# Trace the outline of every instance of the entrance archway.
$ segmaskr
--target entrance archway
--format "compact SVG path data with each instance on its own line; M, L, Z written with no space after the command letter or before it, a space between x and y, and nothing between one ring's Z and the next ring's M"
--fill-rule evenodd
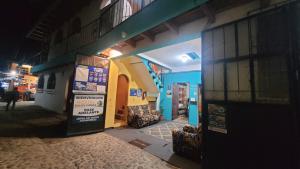
M122 74L118 76L117 91L116 98L115 115L115 119L118 120L126 121L126 118L127 114L126 109L128 102L128 96L129 84L129 80L127 76L123 74Z

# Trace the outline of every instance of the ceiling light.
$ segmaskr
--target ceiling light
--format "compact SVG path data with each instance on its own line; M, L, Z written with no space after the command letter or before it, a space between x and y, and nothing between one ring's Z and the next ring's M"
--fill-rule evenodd
M112 58L113 58L123 55L120 51L113 49L109 51L109 57Z
M123 31L122 33L121 31L121 36L122 38L126 38L127 37L127 33Z
M185 54L180 56L180 60L184 63L188 61L190 59L188 55Z

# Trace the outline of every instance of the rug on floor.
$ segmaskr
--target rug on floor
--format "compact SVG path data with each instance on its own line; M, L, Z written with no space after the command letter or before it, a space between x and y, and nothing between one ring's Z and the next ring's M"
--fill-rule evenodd
M145 128L141 129L140 131L148 135L154 136L154 137L162 139L168 142L172 142L172 131L173 129L177 129L182 130L183 126L184 126L189 123L188 122L188 121L182 118L178 118L172 121L163 121Z

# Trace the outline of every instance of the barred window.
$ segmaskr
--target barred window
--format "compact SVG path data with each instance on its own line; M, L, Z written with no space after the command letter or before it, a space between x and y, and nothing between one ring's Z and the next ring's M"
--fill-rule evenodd
M47 89L55 89L56 83L56 78L55 73L51 73L49 77L47 85Z
M287 59L289 51L289 40L287 35L286 37L287 25L285 15L283 15L281 10L243 20L203 32L202 39L203 72L204 78L204 87L205 91L204 96L206 100L214 100L223 101L221 100L240 102L249 102L254 101L258 103L279 103L284 104L289 103L289 85Z
M44 87L44 75L40 75L39 79L38 80L38 84L37 88L39 89L43 89Z

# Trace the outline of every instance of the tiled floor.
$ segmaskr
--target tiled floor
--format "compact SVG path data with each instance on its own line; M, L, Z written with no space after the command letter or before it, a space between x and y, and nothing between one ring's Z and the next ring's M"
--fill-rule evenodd
M180 117L172 121L164 121L154 125L147 127L140 130L146 134L162 139L168 142L171 142L172 140L172 131L173 129L177 129L181 130L184 125L188 124L187 118L185 117Z

